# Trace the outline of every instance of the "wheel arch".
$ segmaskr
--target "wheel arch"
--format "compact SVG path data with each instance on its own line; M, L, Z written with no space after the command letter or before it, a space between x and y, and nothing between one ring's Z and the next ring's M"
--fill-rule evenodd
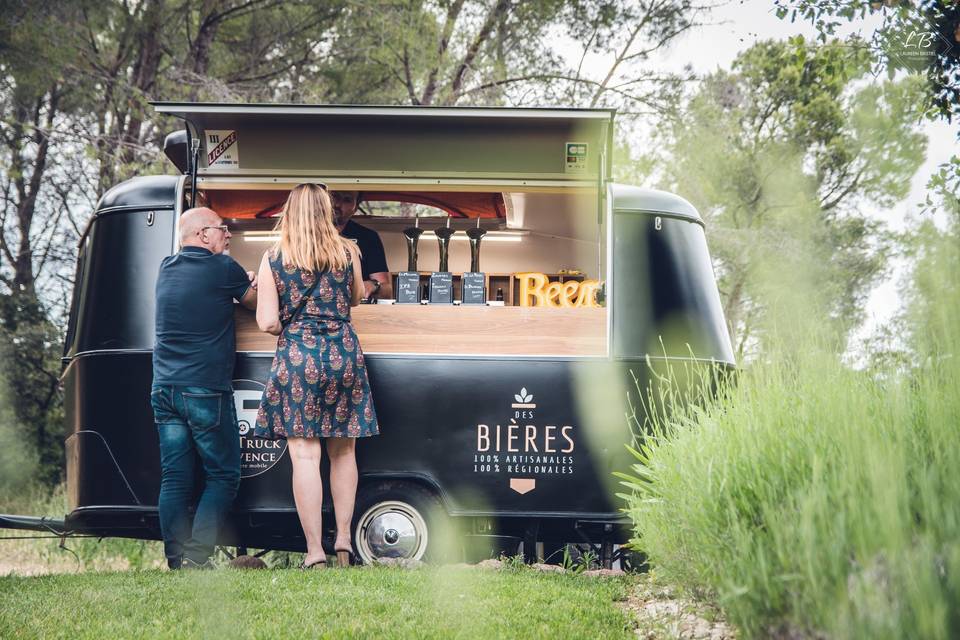
M365 489L383 482L393 481L417 486L433 494L440 502L449 517L451 513L451 502L449 497L435 478L429 474L414 472L384 472L378 473L363 474L359 479L357 491L358 494Z

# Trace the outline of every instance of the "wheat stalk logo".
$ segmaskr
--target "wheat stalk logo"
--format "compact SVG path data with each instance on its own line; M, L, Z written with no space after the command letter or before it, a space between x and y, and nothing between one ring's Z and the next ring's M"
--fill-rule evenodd
M519 403L527 403L532 402L533 398L532 394L527 395L527 390L524 388L522 388L519 394L515 394L515 400Z
M532 404L533 399L533 395L528 393L525 387L520 390L519 394L514 395L515 402L511 406L514 408L535 408L536 404Z

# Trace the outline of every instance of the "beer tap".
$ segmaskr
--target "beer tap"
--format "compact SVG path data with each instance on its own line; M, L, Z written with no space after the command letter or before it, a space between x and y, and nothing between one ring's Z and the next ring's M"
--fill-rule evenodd
M416 272L418 259L417 247L419 238L423 232L419 227L419 219L415 217L415 226L404 229L403 232L407 245L408 257L408 263L407 272Z
M448 216L447 221L447 226L437 229L435 233L438 239L440 260L439 269L440 272L448 272L448 267L449 247L450 239L457 230L450 228L450 219Z
M477 226L466 230L466 234L469 239L471 250L471 261L470 272L480 272L479 257L479 253L481 240L487 231L480 228L480 220L478 217L477 222Z

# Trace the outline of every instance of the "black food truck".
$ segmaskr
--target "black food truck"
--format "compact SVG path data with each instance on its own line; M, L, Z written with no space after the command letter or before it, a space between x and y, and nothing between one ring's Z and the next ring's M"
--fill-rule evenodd
M165 152L181 174L132 178L104 193L80 242L63 368L69 512L62 522L4 515L1 526L159 540L157 505L160 482L158 440L150 405L155 282L160 261L178 250L178 216L195 202L220 213L233 234L229 254L251 271L274 240L275 219L290 189L300 182L322 182L333 190L359 190L364 204L354 220L380 233L391 273L395 297L352 309L353 321L365 355L382 435L358 443L359 478L353 541L358 559L428 558L437 553L441 532L454 522L458 541L533 557L567 543L595 544L608 566L615 547L630 537L612 473L634 462L626 448L635 438L627 419L628 397L671 361L707 367L733 367L734 362L700 216L691 204L670 193L611 183L614 113L608 110L411 108L154 103L157 111L180 119L185 127L167 136ZM251 430L277 339L257 330L253 313L237 306L235 389L243 478L224 545L293 551L305 549L291 491L291 470L285 442L253 439Z

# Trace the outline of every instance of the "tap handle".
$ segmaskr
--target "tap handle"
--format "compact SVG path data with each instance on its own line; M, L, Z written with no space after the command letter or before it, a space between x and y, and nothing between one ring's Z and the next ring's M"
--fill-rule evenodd
M439 270L441 272L448 272L448 267L449 247L450 239L456 232L456 230L448 227L442 227L435 231L438 239L440 259Z
M418 255L417 246L420 235L423 233L423 230L417 227L410 227L403 230L403 234L407 243L408 259L408 266L407 270L413 272L417 271L417 267Z

